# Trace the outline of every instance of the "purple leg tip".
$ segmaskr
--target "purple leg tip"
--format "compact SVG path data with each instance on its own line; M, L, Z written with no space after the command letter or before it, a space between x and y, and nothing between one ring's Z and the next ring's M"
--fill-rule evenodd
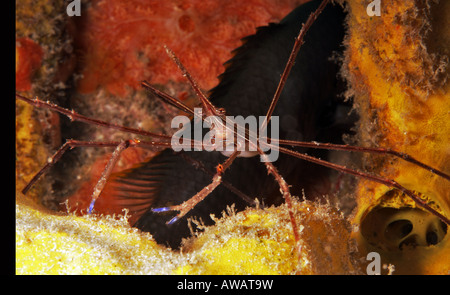
M175 217L168 221L167 224L168 225L170 225L176 222L176 220L177 222L179 218L176 216Z
M163 207L159 208L153 208L152 211L155 212L159 213L160 212L164 212L172 210L169 208L171 207Z
M93 210L94 206L94 202L95 203L93 200L90 204L88 211L88 214L91 214Z

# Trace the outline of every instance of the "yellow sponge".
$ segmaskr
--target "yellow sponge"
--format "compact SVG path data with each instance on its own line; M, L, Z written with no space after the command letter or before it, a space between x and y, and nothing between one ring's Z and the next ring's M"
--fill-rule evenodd
M345 70L350 86L347 94L353 97L361 117L358 136L361 145L385 147L406 153L425 163L446 173L450 174L450 122L449 118L450 102L449 63L450 25L450 2L402 0L380 1L380 16L368 16L366 12L368 1L348 0L349 12ZM394 264L396 273L449 273L450 241L448 235L438 239L441 229L431 225L438 222L431 221L428 231L415 235L418 214L414 201L384 185L368 181L360 181L357 190L357 208L353 223L359 226L364 223L374 231L355 233L362 254L372 251L378 251L385 263ZM450 183L445 179L407 162L389 157L376 157L372 155L365 159L365 165L371 172L396 181L408 189L415 192L443 215L450 217ZM387 250L381 242L386 237L379 237L400 224L405 225L395 238L403 237L397 249ZM387 228L375 229L368 224L376 219L379 212L390 212L392 216L385 217L392 223L380 222ZM395 220L394 216L403 216L406 221ZM408 244L410 249L399 249ZM379 210L386 207L397 210ZM446 232L446 226L442 225L442 231ZM377 242L372 238L377 233Z
M148 234L138 233L138 229L130 228L125 218L116 219L108 216L86 216L80 217L72 215L65 216L47 213L23 204L16 204L16 274L126 274L169 273L173 259L173 254L168 250L157 245Z
M195 254L196 260L188 265L184 265L176 269L175 273L194 274L292 274L296 273L307 274L347 274L356 272L357 268L353 255L354 248L350 240L350 230L349 225L343 217L335 210L326 205L319 205L306 201L301 203L295 203L295 215L301 231L301 256L299 260L294 250L294 239L286 205L263 209L250 209L236 214L232 213L218 220L216 226L206 228L204 232L198 238L190 240L185 246L187 250Z
M296 217L301 229L301 256L299 261L294 250L294 243L292 230L285 205L264 209L250 209L236 214L232 212L217 220L217 225L205 228L204 232L186 242L180 253L157 245L152 239L150 235L142 233L127 224L126 217L116 218L108 216L63 216L45 213L25 205L17 204L16 260L17 274L295 274L350 274L359 272L354 246L350 239L350 228L348 222L334 209L326 205L318 205L307 201L300 203L295 202Z

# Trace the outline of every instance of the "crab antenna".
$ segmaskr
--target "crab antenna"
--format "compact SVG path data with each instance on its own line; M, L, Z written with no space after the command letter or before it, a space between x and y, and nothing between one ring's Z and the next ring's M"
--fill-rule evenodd
M184 66L175 54L168 46L164 45L164 47L167 53L172 59L176 64L181 71L184 77L186 77L199 98L204 109L206 114L205 115L206 117L211 116L219 116L223 114L209 101L209 100L206 96L200 89L200 88L197 83Z
M178 109L183 111L192 115L194 115L194 113L193 109L188 106L177 99L159 90L154 87L148 82L144 80L141 83L142 86L165 102L177 108Z
M267 113L265 119L262 124L260 130L260 135L267 126L270 120L276 105L280 97L285 84L287 79L294 64L300 48L304 42L303 40L306 33L312 25L328 3L330 0L324 0L317 9L317 10L310 14L307 20L303 25L296 39L292 50L285 68L282 74L281 78Z

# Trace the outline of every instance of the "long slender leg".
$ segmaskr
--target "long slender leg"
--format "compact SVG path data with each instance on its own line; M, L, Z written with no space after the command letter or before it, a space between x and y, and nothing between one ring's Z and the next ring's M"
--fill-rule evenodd
M52 110L62 114L66 116L73 121L77 121L100 126L125 132L133 134L169 140L171 139L171 136L160 134L158 134L138 129L123 126L91 118L81 115L71 110L66 109L51 103L40 100L36 98L32 99L28 98L16 93L16 98L20 100L24 101L32 105L40 108L44 108Z
M295 243L295 248L299 261L301 258L301 252L300 235L298 227L293 210L292 199L289 188L289 186L284 179L279 173L275 166L268 159L268 158L258 146L258 151L262 157L266 157L266 161L264 163L269 173L273 175L275 179L278 183L280 187L281 192L286 203L288 208L288 212L293 231Z
M117 146L120 142L91 142L87 141L67 140L53 155L53 156L49 158L46 164L42 167L40 171L39 170L21 192L25 195L28 191L34 184L50 167L54 165L69 148L71 149L75 147L113 147Z
M281 140L271 139L271 143L276 143L280 145L286 145L303 147L319 149L336 150L344 151L363 152L377 154L388 154L397 157L421 167L431 172L448 180L450 180L450 175L447 174L426 164L421 162L408 154L399 152L388 148L366 147L355 146L326 143L312 142L304 142L288 140ZM265 138L265 142L267 142L267 138Z
M25 97L19 94L16 94L16 98L39 108L43 108L58 112L66 116L73 121L83 122L89 124L97 125L106 128L113 129L129 133L143 136L152 138L157 138L163 142L170 142L173 136L162 134L158 134L139 129L132 128L103 121L84 116L75 112L75 111L66 109L52 103L40 100L39 98L32 99ZM184 139L190 142L187 146L182 146L182 148L186 147L187 148L191 147L196 144L200 144L206 147L202 142L198 143L195 139ZM157 95L164 95L170 97L170 96L164 93L153 88L147 88L158 91ZM180 102L182 107L183 105L186 109L185 112L194 112L186 106ZM149 85L145 84L145 88ZM171 98L175 101L175 98Z
M155 208L151 210L154 212L178 211L180 213L166 223L168 224L172 224L181 218L187 213L191 210L200 202L204 199L221 183L223 174L228 168L239 154L239 151L235 151L223 164L219 164L216 169L216 172L211 183L205 187L199 192L188 200L178 205L167 207Z
M255 200L250 197L235 187L230 183L226 181L222 180L222 185L229 189L232 192L238 196L250 205L255 205ZM214 173L205 167L205 165L201 162L194 159L190 157L184 153L181 153L181 157L186 161L190 163L198 169L199 169L208 174L212 176L210 177L214 177Z
M46 164L37 172L21 192L25 195L29 190L42 175L52 166L56 163L67 150L77 147L118 147L122 142L101 142L85 141L71 140L67 140L48 160ZM130 147L131 145L136 146L161 147L170 147L170 143L158 142L151 141L153 142L132 140L128 140Z
M90 205L88 209L88 213L91 214L94 206L95 202L103 190L106 184L107 180L111 174L114 167L119 159L122 152L130 146L131 140L126 140L128 141L123 141L119 143L116 147L102 173L100 178L94 188L91 197L91 201Z
M303 38L308 30L328 3L328 0L324 0L315 11L308 18L306 22L302 27L296 39L287 63L281 77L275 93L263 122L258 133L263 135L263 131L266 129L271 117L280 97L285 84L291 70L294 64L300 48L303 43ZM297 224L293 211L291 197L288 184L287 184L270 161L264 161L267 169L275 178L279 184L284 198L288 207L288 210L296 244L296 251L299 260L301 258L300 237ZM258 146L258 152L263 156L265 155Z
M402 186L398 183L396 181L378 176L373 175L352 169L336 164L332 163L304 154L281 147L279 147L280 151L282 152L301 159L321 165L335 170L367 179L376 182L383 184L389 187L397 188L407 195L413 200L420 206L434 215L438 217L445 223L450 226L450 220L434 209L416 195L416 194Z

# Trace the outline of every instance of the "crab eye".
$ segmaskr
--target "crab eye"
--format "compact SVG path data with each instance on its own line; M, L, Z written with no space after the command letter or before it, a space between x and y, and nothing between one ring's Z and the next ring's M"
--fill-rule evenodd
M219 115L225 115L226 111L224 108L217 108L216 111L217 111Z
M223 173L224 169L222 164L218 164L220 165L217 165L216 169L219 174Z

